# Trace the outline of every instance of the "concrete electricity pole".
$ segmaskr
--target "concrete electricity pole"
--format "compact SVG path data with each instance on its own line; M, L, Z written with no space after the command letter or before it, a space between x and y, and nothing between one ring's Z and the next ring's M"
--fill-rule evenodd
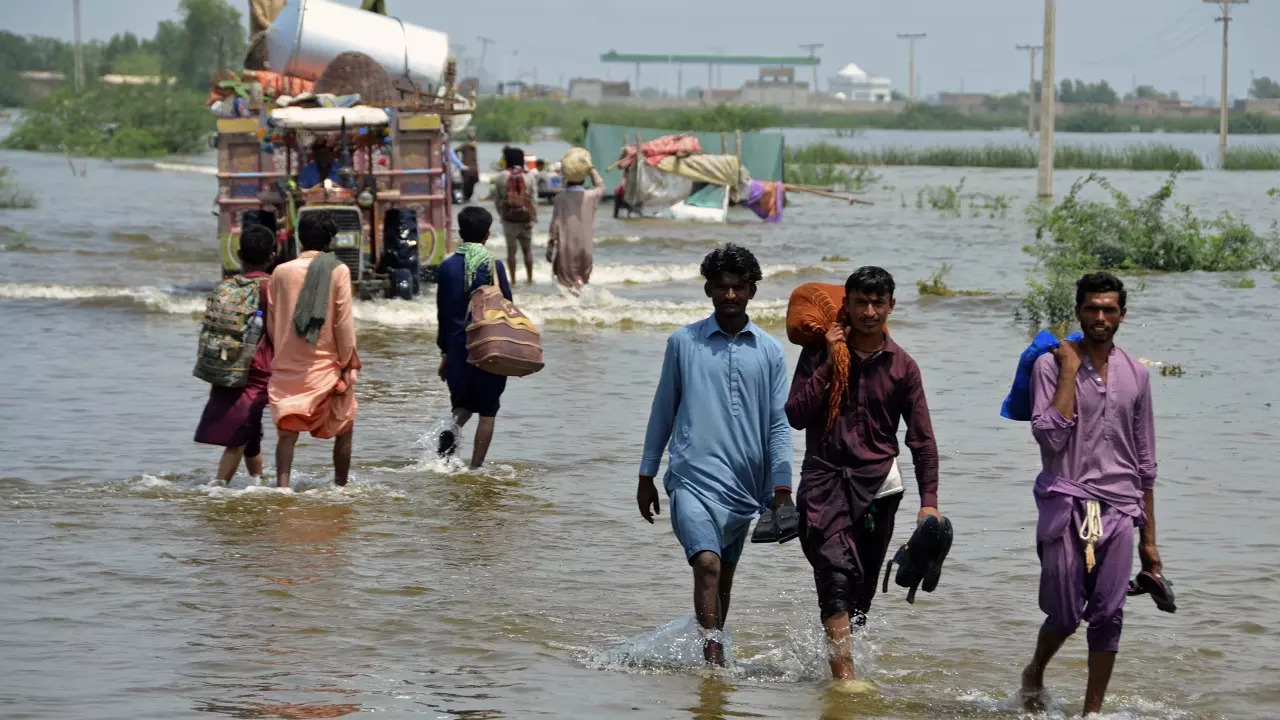
M1050 198L1053 193L1055 102L1054 54L1055 42L1056 0L1045 0L1041 98L1040 107L1040 137L1038 163L1037 195L1041 198Z
M1204 0L1204 2L1222 6L1222 16L1216 19L1223 24L1223 39L1221 69L1220 124L1219 143L1220 153L1225 152L1227 145L1228 121L1228 36L1229 24L1232 19L1230 15L1230 6L1234 4L1247 4L1249 0Z
M477 37L477 39L482 45L479 61L479 68L477 72L477 93L479 93L479 86L482 81L482 77L485 72L485 60L488 46L495 41L486 37Z
M73 60L74 64L73 71L73 84L76 91L83 91L85 83L85 76L83 60L83 52L81 42L81 23L80 0L73 0L74 43Z
M809 44L802 44L798 46L802 49L808 49L810 59L816 57L816 50L823 48L825 44L819 43L813 43ZM816 64L812 66L813 78L813 84L810 92L816 93L819 91L818 84L818 67Z
M1035 97L1035 65L1036 55L1039 51L1043 50L1043 46L1020 44L1015 47L1021 51L1028 51L1030 59L1030 76L1028 103L1028 133L1029 137L1034 137L1035 133L1035 111L1037 107Z
M909 98L911 102L915 102L916 98L915 50L916 40L926 38L928 34L922 33L901 33L896 36L900 39L905 39L909 41L909 74L910 78L909 85Z

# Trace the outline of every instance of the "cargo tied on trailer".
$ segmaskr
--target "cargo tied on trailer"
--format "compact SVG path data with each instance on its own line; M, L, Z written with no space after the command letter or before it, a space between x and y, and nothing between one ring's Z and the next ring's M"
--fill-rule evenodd
M209 104L217 119L218 192L215 201L223 275L239 273L238 244L244 226L254 223L265 225L278 235L277 262L288 261L299 254L295 231L301 218L311 213L327 213L339 229L330 250L350 269L356 297L413 298L425 282L434 282L436 268L452 248L450 169L447 164L449 137L467 127L475 100L459 96L455 84L456 63L448 57L446 36L377 14L318 0L287 3L263 35L271 70L224 71L215 81ZM385 53L387 22L406 40L431 38L431 43L417 43L415 53Z

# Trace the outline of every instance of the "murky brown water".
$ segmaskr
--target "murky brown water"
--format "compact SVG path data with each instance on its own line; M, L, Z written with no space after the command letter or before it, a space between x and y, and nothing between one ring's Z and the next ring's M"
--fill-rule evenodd
M1030 262L1018 249L1031 238L1020 216L1035 179L1025 171L889 169L870 209L799 197L781 226L599 221L596 287L581 301L553 292L541 267L539 285L516 299L546 326L547 371L509 386L487 470L476 474L436 462L423 441L447 413L447 394L435 376L434 301L365 304L357 310L363 359L354 484L343 491L326 487L328 447L312 441L299 449L299 492L207 488L218 452L190 441L207 389L190 376L197 310L216 270L208 176L89 161L85 178L72 177L61 157L2 153L42 207L0 213L0 536L0 718L334 717L359 712L465 718L1018 718L1010 699L1039 623L1032 486L1039 459L1026 427L997 417L1026 329L1012 322L1015 298L918 298L913 284L947 261L953 287L1020 293ZM701 255L728 239L754 247L768 272L752 315L779 336L786 295L799 281L842 278L856 263L884 264L901 283L894 335L922 365L943 459L940 503L960 533L939 590L908 606L896 588L878 601L857 655L876 692L851 698L828 691L811 576L797 545L747 548L729 622L736 666L724 674L688 669L689 572L667 522L647 526L634 508L634 476L665 334L709 313L696 276ZM1131 603L1107 712L1118 718L1280 717L1280 493L1276 491L1280 288L1268 273L1255 273L1256 290L1227 289L1217 275L1151 276L1140 281L1120 342L1137 355L1184 366L1185 378L1154 378L1161 477L1157 490L1163 558L1178 590L1179 614L1166 616L1142 599ZM1264 193L1280 175L1202 172L1181 179L1177 197L1210 215L1227 209L1263 226L1280 216ZM916 190L965 176L970 189L1020 196L1008 219L953 218L914 208ZM1083 694L1085 643L1078 637L1050 671L1051 718L1076 714ZM1125 191L1150 192L1163 174L1109 173Z

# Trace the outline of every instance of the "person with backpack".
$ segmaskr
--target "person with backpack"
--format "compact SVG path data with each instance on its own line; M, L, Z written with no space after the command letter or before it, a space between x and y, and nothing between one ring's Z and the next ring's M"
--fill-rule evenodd
M267 391L273 358L273 346L265 328L270 306L268 268L275 254L275 237L267 227L253 223L242 230L239 251L242 273L221 282L209 296L195 375L211 383L210 394L194 436L195 442L225 447L215 478L223 484L229 484L243 458L246 469L253 478L260 478L263 468L261 449L263 412L268 402Z
M466 330L471 295L477 288L495 281L506 300L512 300L512 294L505 267L485 246L493 220L492 215L482 207L466 207L458 215L459 234L463 241L454 254L442 262L439 268L437 296L438 326L437 344L442 354L438 375L448 385L454 424L439 435L438 455L448 458L456 449L457 433L473 415L480 415L470 465L474 469L482 466L492 439L501 396L506 386L507 377L488 372L469 363Z
M275 353L268 393L278 437L276 454L278 487L289 487L294 450L301 431L320 439L335 438L333 457L336 484L343 487L348 482L355 418L359 407L353 389L360 365L356 344L350 269L327 250L338 229L326 212L304 214L298 224L298 238L303 250L298 258L277 267L271 278L272 305L268 327Z
M517 246L523 253L527 282L533 284L532 230L537 221L536 183L524 166L524 153L520 148L506 147L503 151L505 169L498 175L493 184L493 192L496 211L502 222L507 248L507 265L515 271ZM513 285L516 278L512 275Z

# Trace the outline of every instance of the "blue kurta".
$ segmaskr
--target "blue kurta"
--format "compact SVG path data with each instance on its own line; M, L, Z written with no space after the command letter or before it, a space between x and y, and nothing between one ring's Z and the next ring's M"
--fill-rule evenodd
M652 405L640 473L655 477L669 440L669 463L664 483L669 495L674 488L687 488L702 499L742 515L754 515L770 504L774 487L791 488L792 435L785 413L789 382L786 359L781 343L750 321L735 337L728 337L713 316L676 331L667 342L661 377Z

